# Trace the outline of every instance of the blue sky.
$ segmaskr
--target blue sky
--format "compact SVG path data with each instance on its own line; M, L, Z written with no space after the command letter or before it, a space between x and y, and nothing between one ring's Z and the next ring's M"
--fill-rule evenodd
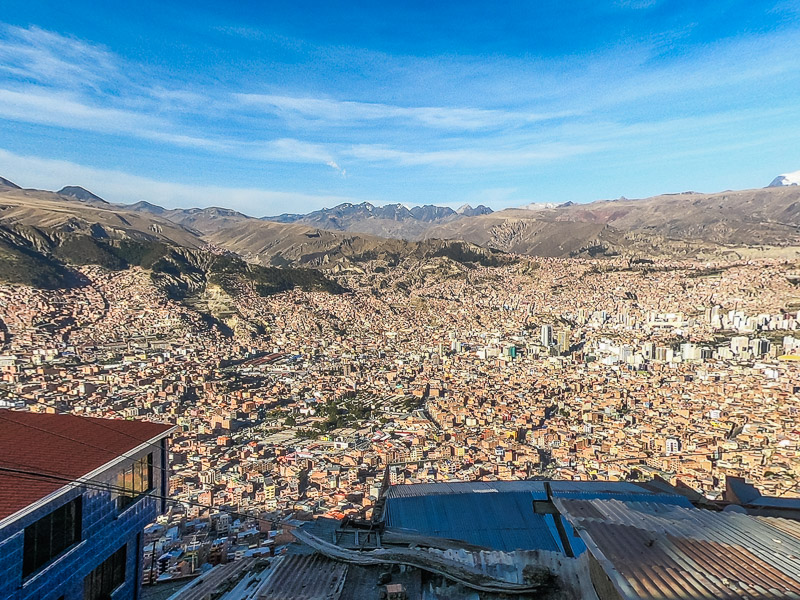
M229 206L257 216L311 210L345 201L491 205L494 209L534 202L581 202L622 196L635 197L688 190L714 191L765 186L777 174L800 170L800 1L692 1L638 0L551 2L408 2L114 3L5 0L0 20L0 174L24 186L56 189L64 185L82 185L114 202L146 200L168 206Z

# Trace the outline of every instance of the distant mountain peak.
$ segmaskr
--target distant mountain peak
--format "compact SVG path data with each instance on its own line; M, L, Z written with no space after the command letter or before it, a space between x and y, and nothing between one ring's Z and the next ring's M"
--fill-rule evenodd
M108 202L102 198L80 186L65 186L56 193L62 196L74 198L84 202L89 201L107 204Z
M2 177L0 177L0 187L5 187L15 189L22 189L21 187L14 183Z
M209 206L211 207L182 209L185 213L194 215L201 214L213 217L245 217L247 216L233 209L215 206Z
M127 206L128 209L139 212L145 212L153 214L162 214L167 211L162 207L143 200Z
M794 172L780 175L773 180L767 187L775 187L796 186L800 185L800 171L796 171Z
M478 216L487 214L491 214L493 211L492 209L484 205L479 205L473 208L470 204L464 204L455 211L458 215L470 217L473 216Z

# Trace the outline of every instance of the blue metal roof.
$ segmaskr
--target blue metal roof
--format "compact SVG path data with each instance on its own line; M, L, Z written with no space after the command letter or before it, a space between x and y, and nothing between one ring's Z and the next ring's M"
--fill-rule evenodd
M800 498L779 497L773 496L759 496L746 503L749 505L763 507L794 509L800 509Z
M548 550L564 553L553 515L534 513L533 500L547 500L546 481L483 481L479 482L447 482L391 486L386 496L385 520L387 526L415 531L420 534L453 539L502 551L525 550ZM655 492L630 482L616 482L550 481L552 497L567 500L616 500L635 503L643 510L663 510L664 505L686 507L692 506L688 499L680 495ZM573 551L578 555L585 550L585 546L568 521L562 519Z
M536 496L529 491L489 491L481 493L457 493L388 497L386 511L386 526L408 529L427 535L459 540L497 550L511 551L516 549L531 550L540 549L561 552L552 516L533 513L533 501Z
M511 492L523 492L531 494L535 500L547 500L547 495L544 482L540 481L473 481L469 482L450 482L428 483L395 485L390 487L387 494L387 498L457 494Z
M563 515L559 515L559 518L566 533L569 544L575 556L578 556L587 550L586 546L573 526Z

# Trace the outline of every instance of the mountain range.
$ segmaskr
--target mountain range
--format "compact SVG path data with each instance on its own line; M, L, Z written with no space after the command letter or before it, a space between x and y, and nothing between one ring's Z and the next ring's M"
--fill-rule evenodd
M262 219L282 223L296 223L329 230L354 231L386 237L394 237L408 239L423 237L425 232L431 225L452 222L480 215L491 214L492 210L486 206L480 205L474 208L469 205L464 205L457 210L446 207L427 205L408 207L398 203L376 206L368 202L357 204L343 203L332 208L326 208L306 214L284 214Z
M453 209L431 205L410 207L394 204L381 206L347 203L303 215L289 214L259 219L225 207L169 209L144 201L128 205L112 203L79 186L67 186L56 192L22 188L0 177L0 236L6 255L17 251L19 264L27 264L37 253L56 262L47 264L56 270L60 260L57 250L69 236L80 236L108 243L126 239L146 244L164 244L196 251L212 250L231 253L251 263L272 267L314 267L333 274L360 270L365 262L376 261L388 267L410 259L418 262L436 257L462 264L496 264L508 260L505 254L552 257L601 256L718 258L724 256L796 256L800 247L800 185L792 185L793 174L787 174L783 183L758 189L707 194L688 192L633 200L624 198L581 204L536 205L494 211L482 206Z
M148 268L171 294L180 296L209 282L227 281L232 276L256 281L260 289L270 293L297 286L310 289L341 289L340 285L320 274L319 269L333 274L361 270L360 264L376 260L389 267L404 261L421 267L440 265L439 272L458 272L465 265L497 265L515 260L501 252L458 241L427 240L409 241L355 233L323 230L293 223L277 223L250 217L228 209L167 209L145 202L128 205L112 204L90 192L74 194L22 188L4 179L0 183L0 282L20 283L45 288L56 288L77 284L79 279L70 267L94 263L112 269L140 266Z

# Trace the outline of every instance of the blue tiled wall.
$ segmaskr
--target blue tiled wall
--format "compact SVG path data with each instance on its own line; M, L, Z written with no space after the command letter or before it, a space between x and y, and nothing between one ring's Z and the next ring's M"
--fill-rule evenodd
M83 578L123 545L127 544L126 582L114 593L113 600L134 600L137 596L141 580L141 548L137 546L137 534L141 533L145 526L155 520L162 502L146 496L119 513L111 491L77 488L0 530L0 600L57 600L63 596L65 600L83 600ZM22 575L24 528L79 494L83 496L82 520L83 526L82 541L51 563L25 579ZM158 469L154 472L157 494L162 490L161 473ZM106 477L105 481L113 481L113 477Z

